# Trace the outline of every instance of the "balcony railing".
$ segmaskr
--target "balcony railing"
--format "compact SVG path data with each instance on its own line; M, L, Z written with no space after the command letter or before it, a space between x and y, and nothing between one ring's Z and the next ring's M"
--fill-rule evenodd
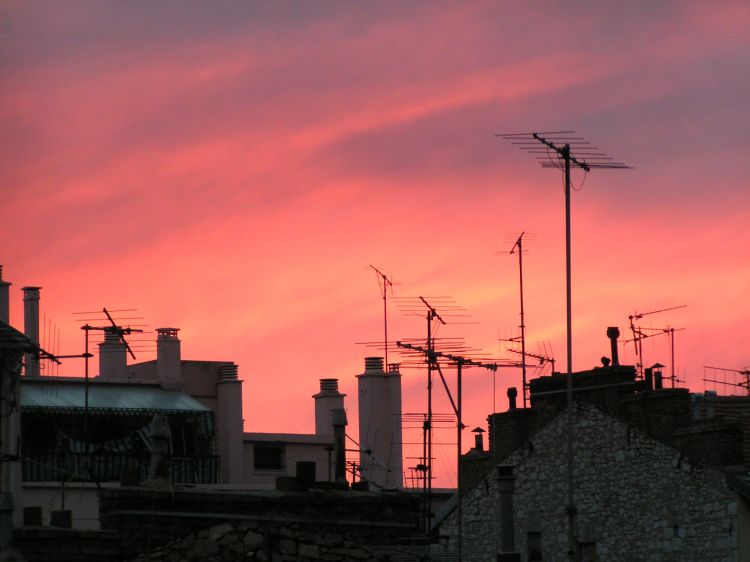
M59 482L63 480L70 482L120 482L124 473L128 474L130 479L139 482L148 477L150 460L148 456L123 454L81 453L67 453L69 454L33 455L24 457L22 466L23 480L27 482ZM171 482L178 484L204 484L217 483L219 476L219 456L169 457Z

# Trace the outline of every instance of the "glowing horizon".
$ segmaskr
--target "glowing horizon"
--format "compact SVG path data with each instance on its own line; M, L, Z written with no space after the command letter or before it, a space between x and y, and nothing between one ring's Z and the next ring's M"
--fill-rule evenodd
M532 158L493 135L502 132L572 129L634 170L594 170L572 195L574 371L592 368L610 351L605 328L617 325L628 340L628 315L681 305L687 307L643 318L643 327L685 329L676 333L676 373L692 391L703 391L703 365L743 369L750 364L746 332L750 278L750 196L747 165L750 119L747 108L750 7L738 1L713 6L687 1L644 7L607 3L594 10L548 2L540 9L516 3L288 3L206 6L50 4L43 11L17 1L0 6L2 71L2 266L12 286L11 323L22 328L21 286L42 285L41 311L59 327L61 353L81 352L83 339L72 311L137 307L149 328L179 327L184 358L235 361L244 380L245 431L313 432L313 395L321 378L338 377L350 411L350 431L356 427L356 378L371 350L354 342L382 339L382 303L371 264L395 276L394 296L449 295L469 311L472 323L440 328L490 356L508 356L497 341L518 327L518 271L505 236L523 231L536 234L524 262L527 337L531 352L550 346L560 371L565 366L565 306L563 193L559 172L539 168ZM474 369L466 372L466 426L484 426L493 404L491 377ZM389 339L424 336L423 322L389 307ZM404 412L424 409L423 372L404 371ZM644 342L645 362L670 365L668 338L660 335ZM497 409L506 409L506 386L520 386L519 370L497 373ZM66 360L60 375L80 375L82 364ZM619 350L622 364L635 362L630 343ZM441 483L451 482L448 468L439 466ZM144 349L137 361L154 357ZM449 411L442 397L435 408Z

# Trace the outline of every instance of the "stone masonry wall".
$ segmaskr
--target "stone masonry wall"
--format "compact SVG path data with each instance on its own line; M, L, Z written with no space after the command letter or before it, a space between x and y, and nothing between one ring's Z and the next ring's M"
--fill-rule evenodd
M280 491L248 492L195 489L154 490L142 488L121 488L101 491L100 502L102 527L117 532L121 538L123 558L129 559L175 540L191 535L196 535L213 526L224 524L239 525L246 530L258 525L268 530L268 536L273 537L277 527L297 529L306 536L337 536L354 544L395 544L419 535L418 518L418 498L399 492L344 492L330 491L284 492Z
M266 523L247 521L239 523L224 523L177 540L137 557L134 562L287 562L298 561L302 562L315 561L341 562L378 560L383 559L364 547L358 546L339 534L334 533L325 535L311 532L296 524Z
M737 504L720 471L694 467L679 452L585 403L577 403L574 423L575 481L578 538L595 544L596 559L610 562L708 560L723 562L737 562ZM540 531L543 561L567 561L567 516L565 508L567 492L566 437L566 418L564 413L531 439L531 444L503 459L502 463L513 465L516 476L514 502L516 548L527 561L527 531ZM467 494L464 503L464 559L479 562L494 560L497 549L497 493L494 473ZM441 526L440 533L456 538L455 511Z

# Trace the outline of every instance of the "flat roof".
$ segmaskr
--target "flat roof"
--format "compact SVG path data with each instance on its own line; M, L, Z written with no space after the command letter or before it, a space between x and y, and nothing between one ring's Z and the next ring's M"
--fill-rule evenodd
M280 442L292 444L332 444L334 440L334 436L310 434L273 433L251 432L245 432L243 435L243 441L260 442L271 442L276 443Z

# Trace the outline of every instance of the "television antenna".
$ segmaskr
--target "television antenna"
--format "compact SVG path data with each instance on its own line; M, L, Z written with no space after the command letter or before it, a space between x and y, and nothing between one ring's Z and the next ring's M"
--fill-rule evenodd
M462 562L462 520L461 465L462 433L464 426L462 420L462 368L474 366L487 369L495 373L499 367L498 363L483 362L462 356L435 351L431 346L424 347L408 344L398 341L397 346L423 354L428 358L428 362L434 362L437 368L456 417L457 435L457 499L456 503L457 509L457 561ZM456 399L455 402L439 365L438 358L444 358L455 364L457 376L457 388ZM429 534L430 526L431 512L427 511L426 529ZM430 472L432 459L429 455L426 472ZM431 412L427 416L431 418ZM428 498L428 508L430 503Z
M643 377L644 362L643 358L643 353L642 340L648 338L650 335L644 334L640 326L636 326L634 320L639 320L646 316L668 311L684 308L688 305L679 305L677 306L665 308L643 313L634 313L628 317L631 331L633 335L632 340L627 340L623 343L633 342L636 355L639 359L636 363L637 369ZM674 346L672 345L672 377L674 377L674 353L673 355ZM673 345L673 332L672 334L672 343Z
M390 288L391 296L393 295L393 288L394 282L392 277L384 273L371 264L369 267L372 268L377 275L379 287L383 301L384 323L384 342L385 346L384 355L384 359L386 370L389 368L388 355L388 334L387 311L387 295Z
M108 309L104 307L101 312L97 311L79 312L74 312L73 315L81 315L104 314L106 318L88 319L84 319L85 324L79 328L85 332L85 351L83 355L85 359L84 405L84 422L87 427L88 423L89 395L89 382L90 378L89 369L89 359L94 356L89 352L89 332L93 330L116 335L123 344L133 359L137 358L124 336L134 333L143 333L142 329L133 328L129 326L125 327L118 325ZM105 326L91 326L88 321L99 321L107 319L110 324ZM122 312L133 312L138 309L121 309L110 311L115 313ZM143 317L123 318L126 319L139 319Z
M703 382L711 382L728 386L731 386L745 389L746 393L750 396L750 369L746 369L740 370L728 368L711 366L704 366L704 369L711 369L719 371L734 373L744 377L744 380L740 380L739 382L734 382L722 381L714 379L703 378Z
M567 378L566 391L567 413L567 425L568 515L568 548L570 560L575 560L577 545L575 530L574 479L572 434L573 426L572 399L573 395L572 376L572 321L571 298L571 236L570 213L571 167L579 168L586 174L595 168L610 169L627 169L631 167L623 163L615 161L582 137L575 136L575 130L559 131L508 133L496 135L534 156L543 168L554 168L563 171L565 199L566 249L566 321L567 343Z
M395 299L401 311L407 315L419 316L426 319L427 325L426 349L430 350L425 355L427 366L427 414L423 428L423 455L426 467L422 472L424 495L424 508L425 532L429 534L432 514L433 446L433 373L437 371L447 389L444 378L438 364L435 335L440 326L447 324L445 317L468 316L460 312L466 310L455 303L451 297L442 296L434 297L419 297L401 297ZM402 342L397 342L397 347L405 347ZM460 349L460 345L453 345L453 349Z
M519 273L520 316L520 337L522 362L522 395L523 407L526 408L527 404L528 388L526 366L526 347L524 301L523 282L523 259L524 249L523 251L524 235L528 239L533 236L523 231L515 239L508 255L518 254Z

